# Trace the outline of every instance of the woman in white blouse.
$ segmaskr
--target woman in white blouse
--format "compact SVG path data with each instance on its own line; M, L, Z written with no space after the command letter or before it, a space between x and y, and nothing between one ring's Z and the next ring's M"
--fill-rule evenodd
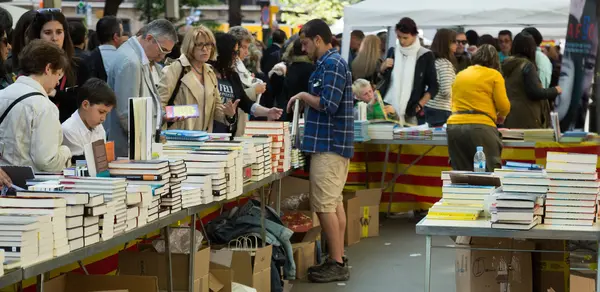
M62 48L53 43L41 40L32 40L21 52L18 57L22 75L15 82L0 92L0 146L0 165L31 166L36 172L59 172L70 165L71 152L68 147L62 145L63 138L58 109L48 98L48 93L52 91L63 76L63 72L68 68L70 62Z
M451 111L452 97L452 86L456 78L456 62L455 54L457 47L456 32L449 29L441 29L437 31L431 46L431 49L435 56L435 66L437 75L438 87L437 95L426 103L424 108L425 118L426 122L432 127L440 127L444 125L452 113Z

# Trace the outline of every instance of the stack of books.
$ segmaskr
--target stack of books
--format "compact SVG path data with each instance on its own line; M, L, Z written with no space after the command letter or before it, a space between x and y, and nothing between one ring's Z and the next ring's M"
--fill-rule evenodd
M90 194L90 200L92 203L85 206L84 213L84 223L88 224L86 229L86 224L81 228L77 228L70 230L70 245L75 246L83 246L95 243L100 239L100 220L107 216L107 212L115 210L115 219L119 214L118 210L126 208L125 202L126 196L127 181L123 178L97 177L66 177L59 180L60 182L68 190L80 192L86 192ZM125 230L124 224L115 224L113 232L115 236ZM97 196L102 196L104 201L102 205L95 199L91 199ZM96 227L93 225L97 225L98 229L94 234ZM90 235L85 238L85 234ZM75 236L82 235L79 237Z
M370 123L368 126L368 135L371 139L376 140L394 140L394 130L400 127L397 123L387 122L385 123Z
M445 127L440 127L432 128L432 139L435 140L447 140L447 136L446 127L444 126Z
M104 204L104 197L101 195L95 194L91 197L89 193L81 192L69 192L53 191L44 188L50 184L47 183L43 183L32 186L28 189L36 191L19 191L16 196L25 197L62 198L66 200L66 225L67 233L72 232L71 230L84 227L84 207L96 206ZM67 236L63 238L55 238L55 245L62 246L68 246L71 251L82 247L84 245L77 243L79 242L83 243L83 238L71 245ZM65 250L67 250L66 247L61 250L54 250L54 256L62 255ZM80 238L74 238L71 240L75 241Z
M42 247L53 240L51 215L30 215L8 214L4 214L0 216L0 244L2 247L0 251L2 259L3 268L8 270L32 264L38 262L38 256L41 250L43 255L46 259L53 256L48 254L47 247Z
M403 140L431 140L433 136L433 131L426 125L419 126L399 128L394 129L394 139Z
M225 168L227 179L227 199L232 199L242 195L244 183L244 158L243 149L244 141L209 141L200 147L199 149L217 151L232 151L233 163L229 160Z
M496 186L491 186L462 183L457 181L443 185L442 190L443 194L442 199L433 206L428 213L427 218L431 219L452 220L477 220L484 210L484 205L487 198L496 191ZM447 176L454 174L469 176L481 176L481 174L466 173L460 172L447 172ZM475 184L478 179L469 179ZM485 175L487 178L492 176ZM444 174L441 175L443 179Z
M127 208L127 226L126 230L130 230L136 227L140 227L145 225L150 222L149 217L150 209L152 206L153 201L152 190L151 186L134 185L130 185L127 189L127 196L126 200Z
M524 140L524 136L525 136L524 130L520 129L513 129L501 128L497 130L501 133L502 139L509 140Z
M519 162L507 161L501 170L496 169L495 172L504 171L530 171L528 170L538 171L543 169L543 166L537 164L525 163Z
M523 135L523 140L527 142L552 142L556 141L555 134L553 129L525 129L527 130L523 130L524 136Z
M43 225L39 231L40 238L45 238L44 242L38 241L38 246L30 246L24 252L21 246L3 247L7 261L19 261L26 264L31 263L31 258L33 258L33 262L39 262L50 259L56 254L63 255L70 251L67 240L66 215L66 200L61 198L35 197L26 197L18 196L18 191L16 197L0 196L0 213L7 215L48 215L51 217L50 222Z
M593 225L596 214L596 207L598 195L600 187L596 170L596 166L598 155L592 154L562 153L556 152L547 152L547 171L550 181L550 185L546 203L546 216L544 224L557 225L572 225L589 226Z
M245 134L247 136L268 136L272 137L271 154L272 172L283 172L288 171L291 167L291 155L292 143L289 122L273 122L251 121L246 123Z
M202 199L202 192L203 192L202 188L184 185L181 188L182 208L188 208L199 205L203 204Z
M366 142L370 140L369 133L368 135L368 130L369 122L366 120L355 120L354 123L354 141L357 142Z
M293 169L297 169L301 168L305 166L305 158L302 152L298 149L294 148L293 150L292 148L292 167Z
M172 141L194 141L199 142L206 141L210 138L208 133L203 131L176 130L164 130L161 135L165 136L166 140L171 142Z
M589 133L588 132L574 131L568 131L563 133L559 140L560 143L580 143L585 141L588 140Z
M492 228L507 229L528 230L541 223L544 212L544 201L549 185L549 181L544 170L527 170L497 169L494 174L501 177L502 185L502 190L494 195L490 208L492 215Z

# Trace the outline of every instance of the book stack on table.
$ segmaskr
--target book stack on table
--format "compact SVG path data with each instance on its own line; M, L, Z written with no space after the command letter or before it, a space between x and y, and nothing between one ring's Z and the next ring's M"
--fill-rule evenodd
M0 249L4 249L7 262L20 262L20 264L14 263L16 267L22 266L46 260L53 258L55 251L59 256L69 252L69 245L66 239L67 235L66 220L66 200L62 198L8 196L0 197L0 212L3 216L20 217L17 215L40 216L49 216L51 220L43 219L43 223L39 222L38 239L37 245L30 237L20 239L16 235L13 242L17 243L12 246L2 246ZM25 245L23 242L24 239L28 239Z
M492 216L492 228L507 229L528 230L541 223L544 212L544 199L548 191L549 181L545 171L539 170L497 169L494 174L501 177L502 185L502 190L494 195L490 209ZM523 164L523 169L531 168L531 165L527 166Z
M100 222L104 217L108 217L107 213L113 211L116 219L120 215L118 211L126 208L125 201L126 195L127 181L123 178L93 177L66 177L59 180L62 185L64 185L67 190L81 192L86 192L90 194L90 202L85 206L83 214L84 216L84 223L88 224L86 229L86 224L80 228L69 230L69 244L75 247L79 247L89 245L99 241L101 237L100 226ZM113 236L124 231L126 227L124 223L115 223L113 232ZM100 203L98 196L102 198L103 203ZM82 239L75 237L81 235ZM107 236L110 236L110 232L108 232ZM98 230L94 232L97 226ZM86 238L85 234L89 234Z
M444 184L442 188L443 195L441 200L435 204L429 211L427 218L431 219L454 220L475 220L479 218L484 209L485 202L496 189L496 185L485 185L498 179L489 174L483 174L468 172L451 172L442 173L442 180L446 175L452 179L449 182Z
M239 141L252 141L253 145L254 155L255 159L253 161L251 165L251 176L249 180L244 183L258 182L263 179L272 174L272 166L271 145L273 141L273 138L269 136L256 136L236 137L235 139Z
M41 245L45 245L53 239L51 215L4 214L0 216L0 242L3 248L0 248L0 252L2 259L3 267L1 270L7 270L30 265L39 261L38 257L41 247L46 259L51 258Z
M547 152L547 172L550 179L550 185L546 205L546 216L544 224L557 225L570 225L589 226L593 225L596 215L596 207L600 184L599 185L596 169L597 155L590 154Z
M354 142L366 142L370 140L369 133L368 135L368 130L369 122L366 120L355 120L354 123Z
M229 151L233 160L228 161L225 169L227 180L227 199L232 199L242 195L243 194L244 176L244 171L243 173L244 166L243 141L233 141L208 141L199 148L203 150L220 151Z
M242 148L243 158L243 184L250 183L252 181L253 171L253 166L257 164L257 156L258 148L254 140L250 137L235 137L235 141L241 141L243 149Z
M127 188L127 196L126 200L127 210L127 231L131 228L140 227L146 225L150 220L150 208L153 207L153 199L151 186L139 185L129 185ZM156 212L154 217L158 217ZM158 203L154 204L158 207Z
M182 209L182 202L183 198L182 191L182 182L187 179L187 171L185 162L182 160L169 160L170 178L170 193L167 199L176 202L175 207L170 209L173 212Z
M72 229L82 229L84 226L84 208L87 206L103 204L104 203L104 199L102 195L91 196L87 193L83 192L74 192L56 191L46 188L50 182L46 182L29 187L30 191L18 191L16 196L25 197L62 198L66 200L66 222L67 236ZM55 246L62 247L54 250L54 256L59 256L67 253L71 250L83 247L83 237L73 238L73 240L79 239L80 244L78 243L70 244L68 236L60 238L54 237ZM72 230L70 234L74 234ZM79 234L79 231L74 232Z
M248 136L269 136L272 138L271 151L271 162L272 172L283 172L288 171L291 167L291 157L292 143L289 122L274 122L254 121L246 122L245 135Z

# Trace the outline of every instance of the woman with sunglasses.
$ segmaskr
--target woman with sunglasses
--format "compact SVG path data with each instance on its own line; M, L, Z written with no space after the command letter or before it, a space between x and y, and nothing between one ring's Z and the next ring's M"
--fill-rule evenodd
M243 111L257 117L267 117L271 120L276 120L280 118L283 111L277 108L266 108L250 100L244 91L244 87L239 76L235 70L234 66L239 54L240 45L236 38L230 34L220 33L216 34L217 53L218 57L212 64L215 70L219 90L223 103L233 102L235 106L237 103ZM237 126L238 114L236 114L232 120L228 121L228 125L216 121L213 130L216 133L230 133L235 134L237 130Z
M69 26L64 15L61 13L60 9L55 8L39 9L27 31L27 40L41 39L56 44L64 50L70 62L70 66L65 70L64 75L58 83L54 91L49 94L52 101L56 104L59 109L61 123L68 119L78 108L78 104L75 90L77 85L83 84L87 79L87 71L84 67L83 61L75 57L74 48L69 32Z
M7 38L6 31L0 26L0 89L4 89L9 85L13 83L13 74L8 72L6 69L5 64L11 50L11 46Z
M209 29L201 25L189 29L183 39L180 57L166 66L163 70L162 77L158 85L158 90L163 108L168 105L192 105L197 104L199 109L199 117L176 122L167 126L171 129L198 130L212 132L214 120L226 123L225 115L231 120L235 116L236 108L230 100L226 105L222 104L218 88L217 78L211 66L207 62L216 60L215 37Z

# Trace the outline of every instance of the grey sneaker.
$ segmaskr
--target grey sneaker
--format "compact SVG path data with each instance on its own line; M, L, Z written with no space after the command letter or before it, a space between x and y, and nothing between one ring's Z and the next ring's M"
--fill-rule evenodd
M317 269L308 275L309 281L317 283L326 283L340 281L345 281L349 280L350 276L349 270L347 264L342 266L333 260L329 259Z
M326 262L327 264L327 259L326 261L322 263L308 268L308 274L310 274L321 269ZM345 256L342 257L343 261L345 267L348 267L348 258Z

